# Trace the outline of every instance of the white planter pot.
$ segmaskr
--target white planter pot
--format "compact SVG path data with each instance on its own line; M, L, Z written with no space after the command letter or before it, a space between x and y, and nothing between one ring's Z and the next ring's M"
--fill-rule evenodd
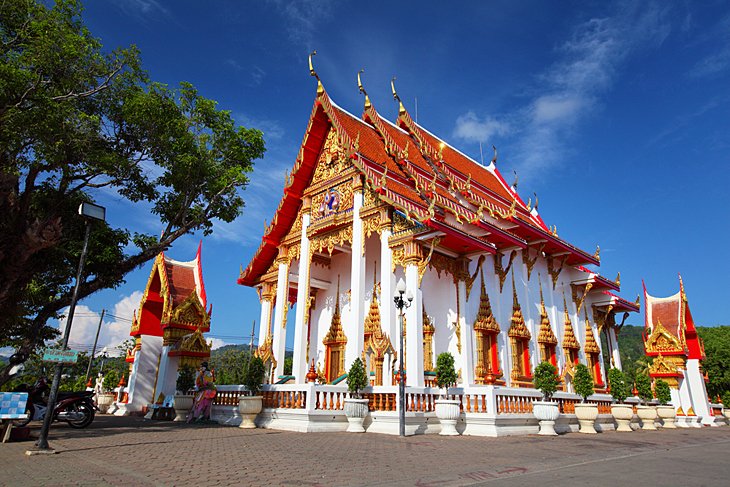
M176 415L174 419L177 422L186 421L188 413L191 409L193 404L194 396L192 395L177 395L177 393L174 397L173 407L175 411Z
M580 425L579 433L596 434L597 432L594 427L594 423L598 415L598 408L596 404L582 403L575 403L575 413Z
M557 435L554 425L559 416L559 409L557 403L545 401L535 401L533 404L533 414L539 422L539 435L548 435L553 436Z
M669 405L658 405L657 408L657 414L660 419L662 419L664 428L672 429L676 429L677 427L675 423L676 419L676 411L673 406Z
M629 432L633 431L631 428L630 424L633 417L633 406L626 404L613 404L611 407L611 412L617 424L616 431L623 432Z
M115 393L103 393L98 395L97 394L96 402L97 406L102 414L106 414L110 407L114 403L115 397Z
M435 411L441 425L441 430L439 434L449 436L460 435L456 429L456 424L461 412L459 408L460 400L437 399L439 400L435 400Z
M367 399L344 398L344 411L348 421L348 425L347 432L360 433L364 432L363 423L369 411L368 406L369 400Z
M261 412L263 405L262 396L241 396L239 399L239 411L242 421L239 427L245 429L249 429L256 428L255 421L256 416Z
M648 406L639 405L637 408L637 414L639 418L642 422L642 430L656 430L654 423L658 416L657 411L655 406Z

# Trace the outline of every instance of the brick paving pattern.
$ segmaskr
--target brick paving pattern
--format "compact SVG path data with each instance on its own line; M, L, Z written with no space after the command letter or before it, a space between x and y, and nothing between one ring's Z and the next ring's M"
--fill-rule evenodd
M59 451L57 455L25 456L25 450L33 447L33 440L0 444L0 485L120 485L227 485L382 486L391 485L444 487L481 484L496 485L588 485L622 485L725 485L730 475L730 464L726 460L730 447L730 427L668 430L626 433L607 432L596 435L569 434L556 437L521 436L504 438L419 436L403 438L388 435L335 433L294 433L261 429L249 430L213 425L194 425L99 415L87 430L74 430L62 424L53 425L50 438L51 446ZM37 437L39 425L33 424L32 436Z

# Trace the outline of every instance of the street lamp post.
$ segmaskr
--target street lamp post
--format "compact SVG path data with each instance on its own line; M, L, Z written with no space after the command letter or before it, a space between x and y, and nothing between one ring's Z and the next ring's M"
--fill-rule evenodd
M94 204L84 202L79 207L79 213L85 220L85 232L84 241L77 272L75 285L70 305L62 343L62 350L68 349L68 343L80 286L87 251L91 225L92 220L105 221L105 208ZM37 444L38 449L44 451L54 451L49 447L48 440L48 433L53 420L55 407L63 368L63 363L57 364L50 392L46 411L43 424Z
M409 308L413 300L413 293L409 290L406 294L406 285L401 277L396 286L396 292L394 295L394 302L396 307L399 311L400 337L399 364L399 436L405 436L405 411L406 407L405 394L405 383L404 364L403 360L404 354L404 321L403 310ZM404 300L404 294L406 295Z

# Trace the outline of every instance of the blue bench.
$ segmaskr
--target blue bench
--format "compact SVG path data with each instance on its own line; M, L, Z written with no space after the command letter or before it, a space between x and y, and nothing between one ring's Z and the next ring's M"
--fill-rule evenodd
M10 437L13 425L13 420L23 419L27 419L28 415L25 410L28 397L28 392L19 393L13 392L2 392L0 395L0 419L2 422L2 443L7 442Z

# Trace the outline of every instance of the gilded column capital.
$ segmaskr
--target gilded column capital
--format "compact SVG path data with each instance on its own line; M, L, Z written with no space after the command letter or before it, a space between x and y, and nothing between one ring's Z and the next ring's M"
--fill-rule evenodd
M274 283L270 282L263 282L260 287L260 301L273 301L276 291L276 287Z
M352 187L353 191L360 191L360 193L363 189L363 180L362 176L358 173L357 173L353 175Z
M409 240L402 243L404 252L403 259L403 266L412 265L416 265L422 260L423 256L422 249L420 243L414 240Z
M311 213L311 211L312 201L311 196L305 196L302 200L302 214L307 214Z
M278 249L278 254L276 259L275 260L275 264L279 264L283 263L288 265L289 263L289 258L288 247L284 245L281 245Z

